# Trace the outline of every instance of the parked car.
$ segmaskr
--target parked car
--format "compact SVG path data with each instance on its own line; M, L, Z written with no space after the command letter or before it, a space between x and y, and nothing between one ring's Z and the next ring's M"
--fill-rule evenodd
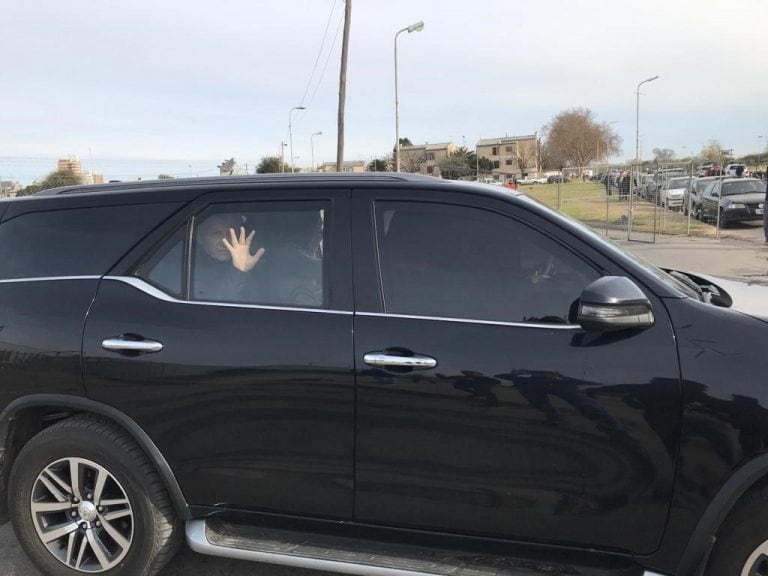
M739 176L739 177L744 175L746 168L745 164L730 164L726 166L725 175L733 177Z
M757 221L762 221L765 207L766 183L753 178L716 178L702 190L694 215L701 220L719 224L720 228L725 228L736 222Z
M683 209L685 204L685 198L696 180L686 176L681 177L673 177L666 179L660 191L659 202L663 207L670 208Z
M535 177L528 175L526 175L517 179L517 184L521 185L545 184L549 182L547 177Z
M513 190L418 176L382 173L244 176L67 187L0 203L0 514L9 515L22 547L44 575L152 576L168 561L182 537L198 553L364 576L676 575L759 574L768 544L768 389L766 385L767 290L654 267L637 260L596 233Z
M700 210L701 199L703 192L707 187L712 185L721 178L715 177L704 177L700 178L696 178L694 184L690 188L684 202L686 208L690 208L692 215L698 217Z
M549 183L566 183L571 181L571 179L562 175L551 175L546 178L546 182Z

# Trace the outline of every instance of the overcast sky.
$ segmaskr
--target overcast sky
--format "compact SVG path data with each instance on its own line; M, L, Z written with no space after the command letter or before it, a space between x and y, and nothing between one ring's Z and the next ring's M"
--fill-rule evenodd
M396 30L423 19L424 31L399 36L401 133L416 143L449 141L473 147L478 138L535 133L560 110L578 106L592 108L600 121L611 122L624 141L622 159L634 156L635 88L640 80L658 74L660 79L643 87L640 129L645 157L656 147L674 148L680 156L698 151L707 140L715 138L739 154L755 152L768 140L768 0L478 0L353 0L347 98L346 160L365 159L391 151L394 141L393 39ZM227 0L209 1L187 0L3 0L0 39L3 79L0 91L0 156L34 157L78 154L82 157L194 160L220 160L233 156L242 164L279 151L281 139L287 141L288 109L303 103L309 109L294 115L294 148L298 166L310 164L310 133L323 131L315 140L315 162L335 160L340 37L335 35L343 13L343 0ZM318 59L329 17L328 35ZM332 46L324 76L319 76ZM317 70L307 88L316 58Z

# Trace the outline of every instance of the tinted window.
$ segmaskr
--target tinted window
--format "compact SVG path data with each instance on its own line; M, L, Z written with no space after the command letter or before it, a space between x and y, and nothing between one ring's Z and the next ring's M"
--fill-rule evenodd
M586 285L600 276L596 270L552 239L506 216L474 208L438 204L377 202L375 211L383 292L386 312L392 313L470 319L518 322L569 323L573 305Z
M309 307L324 306L327 298L324 263L328 260L323 247L328 245L325 238L329 215L327 203L309 202L271 204L216 205L195 218L192 245L191 298L198 300L217 301Z
M177 208L178 204L140 205L101 207L26 213L0 224L0 279L59 276L100 275L105 273L137 242L161 221Z
M184 293L184 277L183 279L185 246L188 227L184 226L161 244L147 260L137 267L134 274L169 293L177 297L182 297Z

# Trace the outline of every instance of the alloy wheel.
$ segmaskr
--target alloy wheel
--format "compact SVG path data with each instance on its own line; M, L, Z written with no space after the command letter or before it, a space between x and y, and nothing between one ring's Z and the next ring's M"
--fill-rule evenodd
M749 556L740 573L740 576L768 576L768 541L758 546L753 553Z
M134 519L132 507L124 489L110 472L95 462L81 458L71 457L58 460L50 464L37 476L32 489L30 507L35 529L40 540L52 555L70 568L87 573L98 573L111 569L123 560L130 548L134 530Z

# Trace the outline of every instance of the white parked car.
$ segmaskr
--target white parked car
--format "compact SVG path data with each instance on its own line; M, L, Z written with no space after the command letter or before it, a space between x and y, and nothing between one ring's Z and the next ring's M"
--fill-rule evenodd
M683 208L684 202L691 185L691 177L676 177L674 178L669 178L661 189L659 200L662 206L669 208Z

